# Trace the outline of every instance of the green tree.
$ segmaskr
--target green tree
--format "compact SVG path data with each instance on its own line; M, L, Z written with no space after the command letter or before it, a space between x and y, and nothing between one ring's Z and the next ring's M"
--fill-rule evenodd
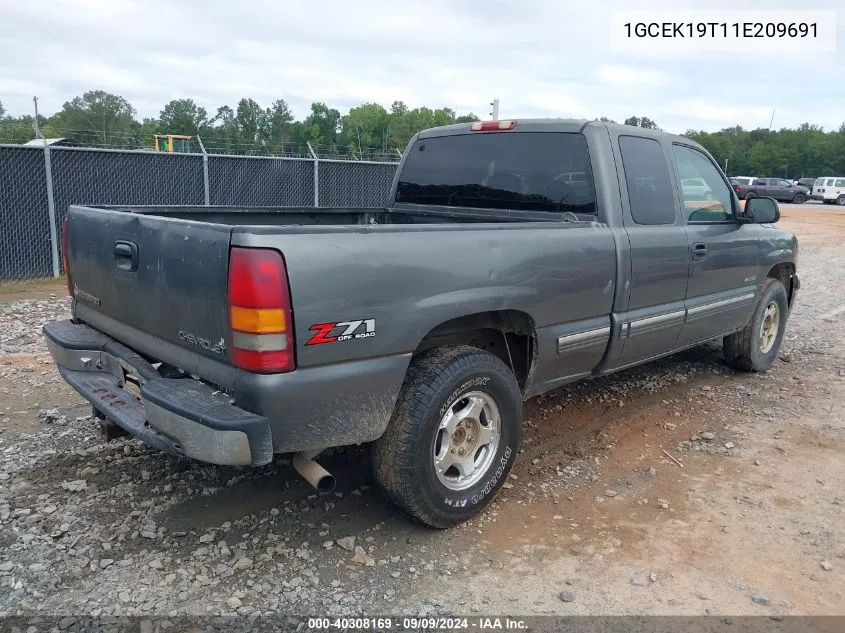
M376 149L386 152L388 135L392 117L382 105L374 103L366 103L351 109L341 122L343 139L348 146L361 157L365 150Z
M0 101L0 120L4 119L5 117L6 112L5 108L2 103L2 101Z
M49 122L62 135L110 146L124 146L127 141L132 142L129 134L135 121L135 109L125 98L100 90L87 92L65 103L62 109L51 118Z
M264 140L272 152L275 149L278 153L282 153L286 152L285 148L290 144L296 142L295 131L293 125L294 121L294 117L288 105L284 99L277 99L272 104L265 112L264 119L265 119Z
M238 102L235 117L240 140L244 145L244 150L261 151L262 145L262 137L265 131L266 125L266 113L257 102L250 98L243 98Z
M176 99L165 105L160 114L160 119L161 133L170 134L178 134L195 136L201 134L202 130L207 127L209 123L206 109L198 105L191 99Z
M648 129L658 130L660 129L654 121L647 117L642 117L632 116L625 119L624 124L627 125L640 127Z

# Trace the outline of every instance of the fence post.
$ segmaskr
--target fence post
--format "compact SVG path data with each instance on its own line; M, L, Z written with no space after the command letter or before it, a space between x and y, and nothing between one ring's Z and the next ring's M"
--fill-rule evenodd
M45 175L48 209L48 219L49 217L53 277L57 279L60 275L58 234L57 227L57 221L54 198L52 173L51 164L51 151L45 140L44 145Z
M314 161L314 206L315 208L320 206L319 201L319 161L318 157L310 143L310 141L306 141L309 151Z
M198 142L203 155L203 173L204 195L204 206L210 206L210 194L209 179L208 160L208 156L201 138L197 135Z

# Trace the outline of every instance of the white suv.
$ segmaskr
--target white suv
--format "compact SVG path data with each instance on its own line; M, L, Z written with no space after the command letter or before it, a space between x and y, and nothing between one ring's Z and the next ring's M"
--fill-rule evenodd
M826 204L831 204L836 203L845 207L845 177L822 177L817 179L814 183L812 191L812 199L816 200L820 200Z

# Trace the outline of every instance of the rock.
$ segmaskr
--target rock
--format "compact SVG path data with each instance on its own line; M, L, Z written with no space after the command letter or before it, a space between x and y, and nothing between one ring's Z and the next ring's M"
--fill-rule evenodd
M711 441L715 439L716 439L716 434L708 431L709 432L704 432L700 434L701 439L702 439L706 441Z
M122 591L118 593L118 597L120 601L126 603L131 602L131 594L127 591Z
M617 496L618 492L614 490L607 490L604 492L604 496L607 497L612 498Z
M368 566L373 566L374 562L373 558L366 554L365 550L360 546L354 546L355 554L351 561Z
M630 582L632 585L642 587L646 586L648 583L646 576L641 574L637 574L639 575L632 576Z
M828 572L833 570L833 565L827 560L823 560L820 564L821 568L825 571L829 571Z
M253 564L253 560L250 558L244 557L237 560L232 567L236 570L242 570L251 568Z
M12 571L13 567L13 563L11 562L2 562L4 563L0 563L0 572L8 572Z
M61 487L66 490L72 492L81 492L87 489L87 480L74 480L72 481L62 481Z
M575 594L573 592L566 590L559 592L558 596L560 600L566 603L573 602L575 598Z
M649 476L654 477L657 475L657 472L655 468L654 467L650 467L648 471Z
M323 541L322 547L326 549L330 549L333 547L334 543L333 541L329 540L324 542Z
M106 568L114 563L114 559L104 559L100 560L99 565L101 569L105 569Z
M242 602L238 597L232 596L226 600L227 605L232 609L237 609L242 606Z
M200 543L209 543L213 542L214 538L214 535L209 533L210 534L205 534L200 537L199 540Z
M336 541L338 546L339 546L345 550L349 551L353 551L355 547L354 542L355 544L355 537L344 537Z
M658 578L656 573L652 572L651 574L650 572L649 578L651 582L657 582L657 580Z
M704 391L712 391L712 386L708 385L704 385L706 386L702 386L701 390Z
M755 459L754 464L756 466L760 466L761 464L761 462L760 461Z
M53 505L46 505L42 510L42 514L48 515L52 514L57 511L57 506Z
M149 562L148 564L150 568L159 570L163 568L163 565L161 561L157 559L154 560Z
M157 534L153 531L145 530L146 531L141 531L140 535L144 538L151 539L155 539L157 538Z
M770 604L770 599L763 594L759 593L755 594L751 597L752 602L756 604L765 606Z
M734 447L734 443L732 442L728 442L724 443L724 448L729 449L733 449Z

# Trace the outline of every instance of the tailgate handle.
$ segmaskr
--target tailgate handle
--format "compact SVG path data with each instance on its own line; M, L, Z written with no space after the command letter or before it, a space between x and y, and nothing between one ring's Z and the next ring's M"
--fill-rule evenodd
M118 268L131 272L137 271L138 263L138 246L134 242L124 241L116 241L114 247L114 257Z

